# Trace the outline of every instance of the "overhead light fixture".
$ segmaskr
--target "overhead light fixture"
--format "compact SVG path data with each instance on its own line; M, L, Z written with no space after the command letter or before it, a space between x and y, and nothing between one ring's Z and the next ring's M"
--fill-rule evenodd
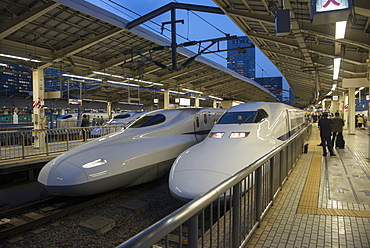
M331 91L335 91L335 90L337 86L337 84L333 84L331 90Z
M26 61L37 62L41 62L40 60L32 59L23 57L17 56L6 54L0 53L0 56L4 57L17 59Z
M182 89L182 90L190 92L199 94L203 94L203 92L189 89L183 88Z
M153 85L158 85L163 86L163 84L161 83L157 83L149 81L142 80L133 78L128 78L123 76L112 74L106 73L95 71L93 71L93 73L105 76L115 77L127 80L138 82L140 82Z
M123 85L128 86L139 87L139 85L127 83L114 81L108 80L107 82L109 83Z
M8 65L3 63L0 63L0 66L8 67Z
M74 78L84 79L89 80L98 81L102 81L101 79L97 78L87 77L75 75L69 74L62 74L62 76Z
M341 58L334 58L334 63L333 76L333 80L338 80L339 74L340 64Z
M334 92L330 91L327 95L329 96L330 95Z
M223 100L223 98L216 97L211 95L207 96L216 100Z
M346 29L347 21L337 21L335 25L335 39L343 39L345 37L345 33Z

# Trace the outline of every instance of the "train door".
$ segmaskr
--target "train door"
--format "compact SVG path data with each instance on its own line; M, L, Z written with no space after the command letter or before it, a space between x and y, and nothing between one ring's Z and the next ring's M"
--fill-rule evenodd
M199 113L195 115L194 126L195 135L197 139L199 141L204 139L206 134L205 133L205 124L204 117L205 117L204 113Z
M286 120L285 126L286 130L286 135L287 137L285 138L289 138L291 135L291 131L289 130L291 130L290 126L291 126L290 114L289 109L286 109L286 116L285 120Z

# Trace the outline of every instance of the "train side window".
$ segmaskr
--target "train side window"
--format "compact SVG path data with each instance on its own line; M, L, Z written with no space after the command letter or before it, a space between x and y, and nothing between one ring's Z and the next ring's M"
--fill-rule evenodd
M265 110L261 109L260 108L257 112L254 122L254 123L258 123L259 122L263 119L268 117L268 115Z
M162 123L166 120L166 117L162 114L156 114L158 115L150 116L145 116L139 119L130 126L128 127L131 128L137 128L150 126L155 125Z
M197 115L196 120L196 126L198 129L200 125L199 121L199 117Z
M208 121L207 117L207 114L204 114L204 122L206 125Z

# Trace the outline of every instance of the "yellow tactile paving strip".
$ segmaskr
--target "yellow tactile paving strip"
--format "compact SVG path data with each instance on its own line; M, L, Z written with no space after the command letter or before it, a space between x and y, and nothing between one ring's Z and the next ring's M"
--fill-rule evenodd
M318 208L318 204L320 183L321 167L322 151L322 147L318 147L316 144L320 142L320 136L318 133L316 136L316 142L310 142L309 146L309 150L313 150L314 152L310 167L308 174L303 191L301 196L297 210L297 214L314 214L321 215L342 216L365 217L370 217L370 211L354 210L336 209L332 209Z

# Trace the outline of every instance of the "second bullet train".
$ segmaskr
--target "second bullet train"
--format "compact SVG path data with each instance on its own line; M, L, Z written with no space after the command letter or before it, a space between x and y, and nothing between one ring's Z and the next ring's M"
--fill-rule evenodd
M174 160L182 151L204 139L214 124L225 111L220 109L186 108L184 109L170 109L153 111L145 114L128 126L128 128L102 137L75 148L57 157L45 165L39 174L38 181L52 194L57 195L78 196L91 195L111 190L120 187L138 185L159 178L168 172Z
M240 105L231 108L219 119L218 123L214 126L206 139L181 153L176 159L170 171L169 180L169 187L172 195L175 197L185 201L191 200L208 191L220 183L252 163L267 153L283 143L293 134L306 125L304 111L279 103L253 102Z

